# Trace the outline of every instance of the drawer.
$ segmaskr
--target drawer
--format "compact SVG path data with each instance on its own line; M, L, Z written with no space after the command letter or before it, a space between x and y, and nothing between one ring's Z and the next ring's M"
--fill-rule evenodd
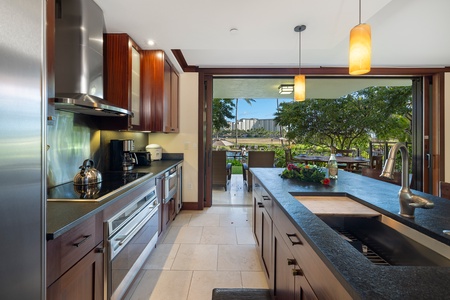
M273 217L273 201L271 197L264 188L261 187L261 191L260 189L261 195L261 201L265 209L272 219Z
M103 240L102 214L97 214L71 229L56 239L47 242L47 286L52 283L79 261L97 245Z

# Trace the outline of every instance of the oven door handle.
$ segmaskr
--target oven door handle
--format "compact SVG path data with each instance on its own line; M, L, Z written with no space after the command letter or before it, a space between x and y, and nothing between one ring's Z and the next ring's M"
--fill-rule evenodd
M177 172L174 172L174 173L170 175L167 177L169 180L177 176Z
M130 239L134 237L136 232L140 230L147 221L155 214L157 210L155 208L159 206L159 204L155 206L148 207L148 209L152 209L152 211L145 216L139 223L126 233L125 233L123 238L119 239L120 240L118 244L121 246L127 244Z

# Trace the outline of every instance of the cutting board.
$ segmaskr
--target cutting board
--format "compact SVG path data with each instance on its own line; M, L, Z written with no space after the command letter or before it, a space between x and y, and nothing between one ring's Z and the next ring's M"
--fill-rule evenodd
M345 196L295 196L295 198L313 213L317 215L339 215L346 216L344 215L358 216L371 217L380 215L380 213L362 204L361 204L350 198Z

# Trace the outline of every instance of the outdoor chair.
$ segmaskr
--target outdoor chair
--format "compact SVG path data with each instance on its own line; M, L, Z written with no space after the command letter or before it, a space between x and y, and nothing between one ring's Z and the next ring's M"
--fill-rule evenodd
M395 184L401 186L401 172L394 172L394 179L392 180L382 177L380 177L382 170L373 169L369 167L365 167L367 168L363 168L362 171L361 175L365 176L382 181Z
M243 175L244 183L247 184L247 190L250 192L252 188L252 175L249 171L249 168L256 167L268 167L273 168L274 166L275 155L275 151L248 151L247 154L248 155L247 159L247 163L243 163Z
M382 159L382 155L373 155L371 158L370 166L372 169L381 170L382 170L383 164Z
M212 185L224 186L225 191L227 191L227 186L231 178L231 163L227 163L226 157L226 151L212 151Z
M343 149L345 150L336 150L336 155L338 155L350 157L354 157L355 155L355 150Z
M441 181L440 180L439 193L440 197L448 199L450 199L450 183L445 182Z

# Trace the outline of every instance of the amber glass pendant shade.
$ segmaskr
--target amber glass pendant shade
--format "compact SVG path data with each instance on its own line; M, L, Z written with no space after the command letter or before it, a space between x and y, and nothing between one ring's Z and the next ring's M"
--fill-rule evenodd
M305 75L296 75L294 79L294 100L297 101L304 101L306 97L305 96L306 89L305 86Z
M364 74L370 72L371 68L371 30L370 25L364 23L356 26L351 30L350 35L349 60L349 75L359 75Z

